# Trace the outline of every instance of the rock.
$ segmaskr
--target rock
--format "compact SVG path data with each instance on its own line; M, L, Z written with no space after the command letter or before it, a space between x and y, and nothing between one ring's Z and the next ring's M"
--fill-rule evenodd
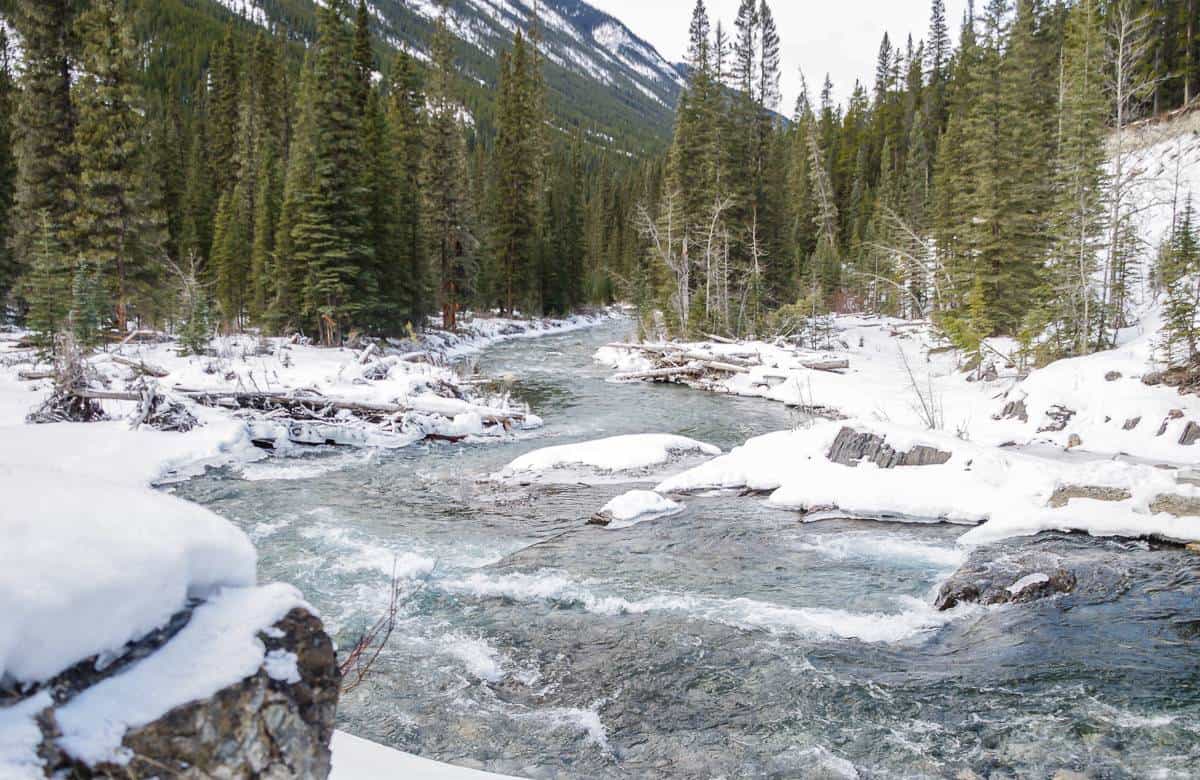
M950 460L951 453L923 445L918 445L906 452L898 452L888 445L883 437L876 434L858 432L848 427L843 427L839 432L827 456L830 461L848 466L857 466L861 460L865 459L873 462L881 468L893 468L899 466L919 466L944 464Z
M1188 497L1172 494L1165 494L1157 497L1150 503L1150 510L1154 513L1165 513L1178 517L1193 516L1200 517L1200 498Z
M589 518L587 522L588 525L592 525L606 527L612 522L612 517L611 517L604 513L596 513Z
M1058 488L1050 498L1048 506L1054 508L1061 508L1066 506L1071 499L1080 498L1114 502L1128 500L1132 497L1130 492L1122 488L1117 488L1098 486L1065 485Z
M1082 446L1083 442L1080 436L1075 433L1069 435L1067 446L1067 449L1073 449Z
M1076 575L1061 565L1062 561L1056 556L1034 551L993 559L976 550L969 561L944 583L935 602L936 608L944 611L966 603L993 605L1009 603L1027 603L1055 595L1074 591L1077 583Z
M294 653L300 680L294 683L272 678L263 667L257 673L202 700L176 707L155 721L127 732L121 743L134 756L128 765L84 765L61 750L54 740L59 734L52 706L40 717L43 739L39 754L46 760L45 776L129 778L158 776L194 780L225 778L232 780L303 778L327 778L331 768L331 742L341 681L334 648L319 619L297 607L271 630L258 636L267 650ZM105 677L128 665L125 661L105 670ZM167 640L161 637L155 641L159 646ZM56 697L57 707L65 702Z
M1149 386L1155 386L1163 383L1163 372L1151 372L1144 375L1141 380L1144 385Z
M996 414L993 419L1017 419L1023 422L1028 422L1028 415L1025 400L1009 401L997 416Z
M1189 551L1195 553L1200 554L1200 543L1190 543L1184 547Z
M1049 422L1038 430L1039 433L1044 432L1059 432L1065 430L1069 422L1075 415L1075 411L1059 405L1054 405L1047 411L1045 415Z
M1123 426L1123 430L1130 431L1136 428L1140 423L1142 418L1140 416L1132 418L1126 420Z
M1175 420L1181 419L1184 415L1183 411L1179 409L1174 409L1169 411L1167 416L1162 423L1156 435L1161 436L1165 434L1170 423Z
M1200 440L1200 424L1194 421L1189 421L1179 441L1179 445L1191 446Z
M1123 377L1122 373L1117 371L1111 371L1105 374L1105 380L1109 382L1117 381Z

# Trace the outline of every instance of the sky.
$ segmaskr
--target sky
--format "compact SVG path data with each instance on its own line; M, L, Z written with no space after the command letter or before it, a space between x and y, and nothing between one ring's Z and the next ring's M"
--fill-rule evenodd
M833 80L836 99L844 102L851 92L856 78L871 86L881 36L886 31L902 48L910 32L916 41L927 36L931 0L767 0L777 22L782 45L782 113L790 115L800 90L800 69L808 80L810 95L815 101L827 71ZM623 21L635 34L653 44L672 63L685 59L688 27L695 0L587 0L592 5ZM712 23L720 19L731 30L741 0L705 0ZM956 42L967 0L946 0L947 18L952 40Z

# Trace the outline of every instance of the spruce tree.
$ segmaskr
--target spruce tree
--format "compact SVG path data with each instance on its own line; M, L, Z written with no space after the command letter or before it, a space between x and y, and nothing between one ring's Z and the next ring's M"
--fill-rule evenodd
M72 95L79 115L74 144L79 161L78 205L74 213L73 225L79 256L102 276L101 289L114 297L114 322L124 331L134 297L136 278L162 259L162 236L157 227L164 222L164 214L147 208L146 193L150 185L141 155L144 137L144 108L137 79L138 53L134 37L119 0L96 0L78 21L83 45L80 77Z
M423 230L421 179L423 166L424 120L425 101L419 71L412 57L401 50L395 61L387 111L387 124L390 135L391 156L395 166L396 244L396 258L395 279L400 281L398 307L399 323L422 329L430 310L428 301L430 296L427 253Z
M466 300L474 263L474 237L468 229L468 203L465 188L465 146L454 89L456 73L453 57L453 40L447 24L447 3L441 0L441 11L435 23L432 45L432 64L428 86L428 118L425 135L425 151L422 187L424 198L425 233L436 280L443 329L454 331L457 327L458 315Z
M1098 0L1082 0L1070 12L1062 58L1061 104L1059 108L1058 153L1055 169L1057 200L1054 210L1054 236L1050 288L1045 297L1060 348L1080 355L1095 342L1096 326L1100 314L1093 284L1105 225L1105 165L1106 103L1103 89L1104 67L1104 45Z
M368 191L365 180L365 156L363 145L362 116L358 109L359 79L353 56L353 38L348 23L347 0L332 0L319 10L318 40L315 48L313 78L313 180L311 188L301 195L295 224L292 229L293 251L304 267L304 308L323 345L338 345L357 315L373 304L373 249L370 242Z
M16 175L15 160L13 154L13 137L12 116L16 98L9 52L9 42L4 29L0 26L0 317L2 319L8 294L18 275L18 268L9 245L11 235L13 196Z
M1165 293L1164 318L1162 338L1164 358L1169 365L1189 365L1200 359L1200 226L1190 193L1175 223L1171 240L1160 258L1158 271L1159 279Z
M74 4L68 0L20 0L12 20L24 44L24 63L19 78L19 91L13 116L13 149L16 165L13 207L10 227L12 258L8 265L19 274L30 264L41 225L42 214L47 215L51 225L69 232L77 170L74 140L75 114L70 92L72 64L70 53L72 46ZM15 282L15 275L0 268L0 300ZM65 234L61 243L68 243Z
M40 227L34 246L34 253L28 274L24 278L24 296L28 306L26 323L35 336L35 342L40 350L46 353L54 353L58 334L65 329L69 309L71 276L69 263L60 241L61 229L51 223L49 213L43 212L39 221Z

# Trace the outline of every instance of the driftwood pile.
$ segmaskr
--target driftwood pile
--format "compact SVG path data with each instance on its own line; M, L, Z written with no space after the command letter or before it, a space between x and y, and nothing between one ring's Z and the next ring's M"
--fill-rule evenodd
M720 355L681 345L661 344L657 345L614 343L609 348L638 353L648 358L653 367L648 370L616 374L612 379L617 382L629 382L642 381L679 383L708 390L716 390L716 385L733 375L750 373L752 369L764 367L762 357L757 351L749 350L734 352L727 350ZM797 363L806 369L838 373L849 368L849 361L845 359L813 359ZM787 376L782 374L763 374L762 382L769 385L786 382ZM722 338L721 343L732 343Z

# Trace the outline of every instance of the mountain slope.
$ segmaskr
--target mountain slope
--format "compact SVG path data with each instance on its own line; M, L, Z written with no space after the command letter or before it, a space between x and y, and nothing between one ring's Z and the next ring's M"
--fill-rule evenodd
M552 110L565 130L580 128L613 138L620 150L635 154L663 146L670 133L674 107L684 83L680 70L616 19L581 0L539 0L536 13L544 43ZM510 45L514 31L529 29L534 13L534 0L453 0L450 13L451 28L459 40L459 62L470 87L485 104L497 83L497 54ZM422 59L427 59L428 39L439 8L433 0L370 0L368 5L379 39L391 49L403 48ZM214 3L252 23L265 26L281 23L297 36L310 37L313 26L314 0L196 0L197 4Z

